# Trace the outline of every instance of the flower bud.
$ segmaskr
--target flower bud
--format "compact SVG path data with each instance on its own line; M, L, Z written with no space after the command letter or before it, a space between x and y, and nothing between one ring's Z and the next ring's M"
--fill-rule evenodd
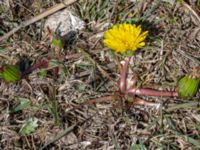
M186 99L193 97L197 93L200 81L200 79L198 78L193 77L188 75L187 75L183 77L179 80L178 85L178 93L181 98Z

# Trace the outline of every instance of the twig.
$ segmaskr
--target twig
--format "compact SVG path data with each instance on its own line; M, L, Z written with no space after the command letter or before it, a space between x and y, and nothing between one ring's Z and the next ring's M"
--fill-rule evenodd
M83 121L79 122L78 122L71 126L66 129L60 133L58 133L58 134L54 139L49 141L50 142L46 142L48 143L46 144L40 148L39 149L39 150L43 150L44 149L51 144L59 140L63 137L67 135L71 132L78 126L83 124L93 118L91 117L88 118Z
M38 150L43 150L44 149L51 144L57 141L66 135L73 131L74 129L77 125L78 124L75 124L71 126L63 131L61 132L63 133L59 133L54 139L50 141L42 147Z
M180 52L180 54L187 58L191 60L199 65L200 65L200 60L198 60L198 59L183 51L179 49L176 50L179 52Z
M188 8L190 12L191 12L198 22L197 24L200 24L200 18L198 14L185 2L183 0L183 6L187 8L187 10Z
M0 53L0 57L4 58L8 60L10 60L9 56L7 56L3 54Z
M82 56L80 53L76 53L68 55L67 55L62 58L63 59L65 60L76 59ZM92 54L97 54L103 51L107 51L108 49L107 48L103 48L103 49L92 50L88 52Z
M132 106L133 105L139 105L150 106L153 107L151 106L159 108L160 104L146 101L142 99L138 98L136 98L133 102Z
M174 104L170 106L168 106L170 107L166 109L167 112L179 110L185 108L190 109L190 108L194 109L199 107L200 103L198 102L190 102L186 103L180 104L175 104L174 106Z
M50 8L44 12L24 22L23 22L18 26L10 31L4 35L5 36L0 37L0 41L6 40L8 38L13 34L15 33L22 28L27 26L40 20L60 10L70 5L75 2L77 1L75 0L65 0L65 1Z

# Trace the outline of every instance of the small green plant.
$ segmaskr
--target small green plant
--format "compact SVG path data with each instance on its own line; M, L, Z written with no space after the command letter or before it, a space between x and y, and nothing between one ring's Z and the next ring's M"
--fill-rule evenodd
M23 110L27 108L30 108L31 106L31 101L28 99L19 97L16 99L20 101L20 103L15 107L12 108L12 110L11 108L9 112L11 113L15 113Z
M38 126L38 119L34 118L31 118L29 119L24 123L19 132L21 135L25 136L29 135L33 132L35 131L35 130Z
M1 67L3 69L0 69L0 76L4 81L9 82L14 82L18 81L23 78L30 74L31 73L35 70L38 69L47 68L48 66L48 62L47 60L43 60L29 67L25 70L20 70L20 65L16 65L6 64L5 66Z
M26 67L24 71L24 69L20 69L22 64L16 65L7 64L4 66L0 67L0 78L1 78L7 82L14 82L18 81L23 78L24 78L37 69L41 69L40 75L44 77L47 75L48 71L51 71L55 79L59 73L60 67L62 72L63 71L62 58L63 58L60 54L61 49L65 48L64 47L64 42L62 38L63 37L58 36L54 33L49 29L48 28L50 36L50 37L55 55L51 58L44 58L38 62L37 62L31 66Z

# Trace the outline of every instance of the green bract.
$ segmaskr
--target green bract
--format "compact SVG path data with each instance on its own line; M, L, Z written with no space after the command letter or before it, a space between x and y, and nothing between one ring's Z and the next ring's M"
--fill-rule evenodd
M200 80L199 78L194 78L190 76L187 75L185 76L179 80L178 85L178 93L181 98L185 99L193 97L197 92L199 86Z
M56 37L54 34L52 41L52 45L58 48L63 48L64 46L64 42L62 38L63 37Z
M18 67L17 67L13 65L6 65L4 71L2 73L2 77L5 81L10 82L14 82L21 79L21 72Z

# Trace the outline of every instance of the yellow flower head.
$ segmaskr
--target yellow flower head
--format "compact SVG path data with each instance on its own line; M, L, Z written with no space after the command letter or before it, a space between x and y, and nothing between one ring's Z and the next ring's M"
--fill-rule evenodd
M104 38L103 43L108 47L115 51L120 53L124 53L128 51L129 50L134 51L141 47L142 47L146 44L145 43L144 41L148 34L148 31L142 32L141 25L137 26L134 24L132 24L134 25L125 23L123 24L115 25L110 29L104 33Z

